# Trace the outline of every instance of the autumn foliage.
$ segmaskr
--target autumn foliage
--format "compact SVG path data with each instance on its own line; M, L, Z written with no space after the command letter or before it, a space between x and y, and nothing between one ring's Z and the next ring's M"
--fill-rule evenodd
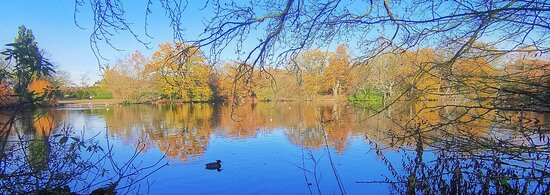
M304 50L287 61L287 65L282 67L263 67L260 71L252 64L245 64L239 61L223 62L218 65L210 65L199 48L181 43L164 43L159 45L158 49L149 58L138 52L132 53L129 58L105 69L101 86L113 93L116 98L139 102L156 101L171 101L200 102L218 100L232 101L237 100L258 100L262 101L281 100L343 100L348 99L354 101L375 101L382 105L392 102L405 100L422 101L435 101L443 99L450 101L461 100L479 102L485 107L490 107L495 98L507 90L524 91L531 93L550 94L543 86L539 89L532 88L533 85L544 86L550 84L548 62L531 58L519 59L500 67L495 64L496 60L472 55L467 55L453 61L444 61L450 57L448 53L430 48L423 48L404 50L396 48L390 52L384 52L364 61L353 61L353 54L345 44L340 44L332 51L317 48ZM511 82L520 84L506 87ZM484 45L482 42L475 45Z
M45 94L48 90L52 86L50 82L44 79L38 78L36 78L32 80L28 87L28 90L35 93L36 94L41 96Z

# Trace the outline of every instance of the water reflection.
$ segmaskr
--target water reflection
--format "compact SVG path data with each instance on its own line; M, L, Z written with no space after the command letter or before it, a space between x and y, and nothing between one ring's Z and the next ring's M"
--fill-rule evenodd
M135 191L135 186L148 175L152 173L151 169L157 169L165 166L160 163L162 158L155 163L143 167L144 162L134 163L140 149L139 147L130 152L121 153L115 158L113 154L113 145L108 144L108 139L95 139L104 135L99 131L92 131L92 136L86 133L86 127L77 130L65 123L72 121L70 112L66 111L36 110L32 111L26 110L15 112L10 109L0 113L0 124L3 128L1 132L2 137L1 146L0 193L11 194L51 194L92 193L106 189L113 190L116 186L118 191L124 193ZM109 187L96 187L107 185ZM119 186L119 182L124 184Z
M390 118L399 118L393 127L383 129L384 136L372 136L367 140L374 144L374 148L391 174L386 176L384 180L359 182L363 183L382 183L389 184L394 191L404 194L414 194L418 193L427 194L472 194L549 193L549 168L550 156L548 134L548 115L539 114L530 112L510 112L490 110L462 104L456 104L462 106L448 106L448 102L444 104L436 101L417 103L411 106L400 105L404 107L409 107L411 111L394 112ZM387 148L397 150L400 154L400 160L392 162L388 157Z
M104 122L110 136L118 138L128 145L136 144L138 140L144 140L148 147L158 149L174 160L183 162L201 159L211 147L211 143L214 138L234 140L253 140L264 135L270 135L282 130L285 139L294 146L325 152L334 152L336 160L354 155L354 161L341 161L337 168L351 171L342 173L343 177L360 178L355 180L345 179L345 186L350 187L352 182L354 190L368 189L370 184L387 184L393 191L404 194L424 193L428 194L469 193L537 193L548 192L550 152L548 135L550 116L529 112L505 112L465 106L448 106L449 102L428 101L424 102L399 102L382 112L335 103L289 102L247 104L232 110L230 106L219 103L164 105L149 105L115 106L104 109L80 110L51 110L44 116L32 122L33 136L39 137L49 134L38 129L48 129L61 121L70 121L71 113L80 112L92 122L94 117L100 117ZM373 179L368 176L356 175L357 168L364 166L355 164L358 156L376 155L376 171L373 175L385 175L379 179ZM353 140L358 140L370 149L352 155L348 150ZM296 162L285 167L293 171L312 170L313 163L305 163L297 170L294 164L302 164L302 159L296 154ZM317 181L317 177L303 171L307 181ZM40 151L42 142L37 142L35 151ZM228 150L249 150L249 148L236 147ZM325 173L331 173L331 168L325 168ZM455 105L469 105L462 101ZM285 149L279 149L291 153L296 151ZM257 161L270 161L270 159L260 159ZM320 185L332 185L325 182Z
M127 107L115 107L108 110L97 111L97 115L102 115L111 135L121 138L128 144L143 139L147 141L150 147L155 147L165 152L169 156L183 161L201 156L207 148L209 138L212 134L233 139L244 139L256 137L259 133L268 133L275 129L282 128L287 130L286 134L293 143L307 148L319 148L324 143L322 135L319 129L319 116L335 119L325 127L329 140L329 145L334 146L337 153L345 150L349 135L353 132L353 125L356 121L351 109L333 104L314 104L280 103L276 104L266 103L258 103L240 107L231 111L231 107L221 104L208 104L151 105L139 105ZM232 116L232 112L238 114Z
M17 153L23 148L28 148L26 156L24 159L29 168L37 172L41 172L47 169L48 164L50 163L51 151L51 147L49 141L50 132L54 129L55 125L53 117L53 113L41 111L35 112L22 112L20 115L14 116L4 113L0 113L0 124L3 128L1 128L3 141L1 142L3 151L2 155L11 155L16 156L21 154ZM22 143L26 146L21 146L19 140L26 140ZM10 130L13 133L9 133Z

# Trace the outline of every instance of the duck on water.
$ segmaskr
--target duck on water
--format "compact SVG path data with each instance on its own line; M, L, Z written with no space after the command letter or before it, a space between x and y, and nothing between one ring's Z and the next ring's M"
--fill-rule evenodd
M218 172L222 170L221 167L221 165L222 161L220 160L216 160L216 162L213 162L205 164L206 168L206 169L211 170L217 170Z

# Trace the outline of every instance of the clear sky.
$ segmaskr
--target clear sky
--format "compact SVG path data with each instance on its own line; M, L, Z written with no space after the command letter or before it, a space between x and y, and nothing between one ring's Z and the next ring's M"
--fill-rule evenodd
M71 79L75 84L79 84L83 74L88 73L89 84L100 79L100 66L90 46L90 37L93 26L92 14L89 3L81 6L77 18L78 24L86 29L81 29L75 24L74 17L75 0L0 0L0 4L4 8L0 13L0 50L5 50L5 44L12 43L18 32L18 26L23 25L32 30L38 43L39 48L43 49L52 63L56 66L56 70L64 70L71 74ZM145 34L144 25L147 0L123 0L126 20L133 23L131 27L145 42L150 42L149 49L139 42L128 32L122 32L113 38L113 45L124 51L117 51L104 44L100 45L100 53L109 60L103 60L100 64L114 64L119 60L127 57L133 51L138 50L147 56L157 49L159 43L173 41L173 31L163 9L158 1L154 1L151 7L152 13L148 19L148 32L153 38L148 38ZM185 39L194 40L203 32L205 21L213 16L213 11L208 8L203 10L204 5L202 1L189 1L186 9L182 16L182 22L185 29L183 34ZM263 30L259 29L247 36L243 46L244 51L248 51L259 42ZM220 55L222 60L238 60L231 43ZM335 48L337 44L332 44L327 48Z
M81 75L88 72L91 82L99 80L100 76L99 65L90 47L89 39L92 27L91 13L89 4L82 6L77 21L84 30L77 27L74 22L73 17L75 4L73 0L53 1L21 0L0 0L3 9L0 13L0 49L5 50L5 44L12 42L17 34L18 26L23 25L32 30L40 48L46 52L49 59L56 65L57 69L68 71L76 83L80 83ZM166 18L157 1L153 1L153 14L149 19L148 32L154 39L147 38L144 33L144 14L147 1L141 0L125 1L128 21L134 22L133 27L150 45L150 50L138 42L129 33L121 33L114 38L114 43L117 48L124 50L119 52L104 45L100 48L102 53L108 60L101 63L116 63L117 60L125 57L135 50L139 50L146 55L150 55L157 47L159 43L173 40L172 31ZM190 13L184 13L186 26L195 27L186 29L185 33L191 36L195 33L200 32L204 18L199 17L207 14L199 15L190 12L198 9L188 9ZM188 8L196 8L201 6L192 4Z

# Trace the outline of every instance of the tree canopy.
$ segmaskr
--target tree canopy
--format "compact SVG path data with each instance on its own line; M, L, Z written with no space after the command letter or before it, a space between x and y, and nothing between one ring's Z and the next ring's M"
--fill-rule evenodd
M51 90L49 82L43 79L48 78L55 72L51 63L43 55L43 51L38 48L37 43L31 30L26 28L25 26L20 26L18 30L18 34L13 43L5 44L9 47L1 53L6 56L5 59L8 63L9 67L3 67L1 81L10 83L14 89L15 95L19 97L18 103L29 103L33 104L43 99L47 95L45 90Z

